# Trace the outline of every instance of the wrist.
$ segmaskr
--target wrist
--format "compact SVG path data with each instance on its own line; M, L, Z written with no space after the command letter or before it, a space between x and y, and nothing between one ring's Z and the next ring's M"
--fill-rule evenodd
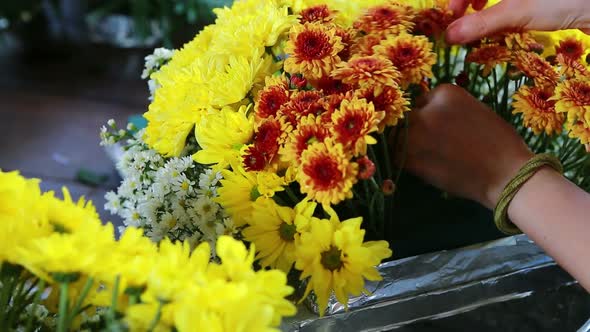
M521 188L517 193L508 208L508 217L512 220L516 220L520 219L514 217L522 214L521 211L525 211L529 208L531 199L538 199L538 193L543 192L546 186L564 181L563 177L559 172L548 166L544 166L537 171Z
M535 154L527 150L508 158L499 158L492 172L490 172L489 180L485 186L484 184L483 197L478 201L483 205L490 209L495 209L502 192L508 183L517 175L519 171Z

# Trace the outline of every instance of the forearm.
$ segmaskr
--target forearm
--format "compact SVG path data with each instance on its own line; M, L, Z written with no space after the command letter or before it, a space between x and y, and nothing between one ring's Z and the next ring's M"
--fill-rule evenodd
M508 214L511 220L525 233L540 246L577 280L585 289L590 291L590 195L579 188L556 172L548 168L543 168L534 175L519 191L509 207Z

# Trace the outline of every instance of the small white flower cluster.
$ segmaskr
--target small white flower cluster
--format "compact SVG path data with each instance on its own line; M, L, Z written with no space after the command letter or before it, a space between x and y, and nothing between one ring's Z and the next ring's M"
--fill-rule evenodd
M107 192L105 209L122 217L125 226L119 231L123 231L127 226L143 228L147 236L155 242L161 241L165 236L173 240L188 241L193 247L204 241L210 242L213 249L217 238L221 235L239 236L239 231L215 199L221 174L210 169L204 169L196 164L190 156L194 150L194 144L189 144L182 157L166 158L149 148L140 140L144 131L139 131L127 143L126 150L116 166L124 179L116 192Z
M150 78L148 83L148 87L150 92L150 100L154 100L153 99L154 94L158 87L158 85L155 80L151 79L150 77L152 73L156 72L165 64L171 59L174 53L174 50L163 48L156 48L153 53L145 57L145 64L144 69L140 78L145 79Z

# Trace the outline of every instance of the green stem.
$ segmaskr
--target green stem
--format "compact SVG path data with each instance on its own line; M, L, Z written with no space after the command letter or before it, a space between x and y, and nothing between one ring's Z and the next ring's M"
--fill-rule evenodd
M396 175L395 184L397 186L401 177L401 175L405 166L405 164L407 156L408 144L409 122L409 117L404 117L404 138L403 136L404 141L402 149L402 153L401 157L398 171Z
M295 194L292 189L288 186L286 186L285 189L285 191L291 200L295 205L299 203L300 201Z
M69 317L68 318L68 324L70 324L79 313L80 309L82 306L83 302L86 298L94 281L92 277L89 277L84 285L79 297L78 298L75 303Z
M149 332L153 332L157 325L160 320L161 316L162 308L163 304L162 301L159 301L157 311L155 316L151 323L149 328L148 329Z
M21 305L25 300L26 296L22 293L25 288L25 281L23 280L19 282L19 277L15 278L17 284L11 297L12 304L8 304L11 308L6 325L10 327L14 326L16 320L21 313L19 309Z
M32 303L32 307L34 311L38 310L37 309L37 306L45 289L45 280L41 279L41 280L38 286L38 290L36 291L34 299ZM25 331L28 332L32 332L33 330L33 324L32 326L34 314L35 312L32 312L27 319L27 322Z
M117 304L118 300L119 288L120 278L121 277L117 276L114 283L113 288L113 292L111 300L111 305L108 311L107 316L108 321L112 324L114 324L116 317Z
M0 280L2 282L2 286L0 294L0 326L4 327L8 327L8 322L10 310L10 301L11 297L15 284L15 279L12 275L7 275ZM5 271L0 271L0 273L3 272Z
M69 283L65 282L61 282L59 287L60 291L59 302L58 316L58 320L57 331L60 332L65 332L69 330L69 326L67 326L69 300L68 297Z
M369 157L376 166L376 175L379 181L382 181L382 176L381 167L382 165L377 161L380 159L378 159L372 146L369 145L368 147L368 151Z
M389 147L387 143L387 138L386 138L384 133L381 133L380 136L382 142L385 168L387 179L391 179L392 176L391 161L389 150Z

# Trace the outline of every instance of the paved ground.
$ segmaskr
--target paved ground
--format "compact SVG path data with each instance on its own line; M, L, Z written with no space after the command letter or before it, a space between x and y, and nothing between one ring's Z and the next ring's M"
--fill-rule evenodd
M25 55L18 52L8 52L0 46L0 170L20 170L25 176L42 178L42 189L59 191L62 186L67 185L75 197L83 195L94 201L104 220L120 221L103 210L105 192L117 187L119 179L112 163L99 145L99 127L112 117L120 124L124 124L130 115L142 113L147 106L147 88L144 82L139 80L142 58L145 52L137 51L120 51L97 48L62 50L58 53ZM98 174L105 174L109 177L106 183L95 187L82 184L75 179L79 169L87 169Z

